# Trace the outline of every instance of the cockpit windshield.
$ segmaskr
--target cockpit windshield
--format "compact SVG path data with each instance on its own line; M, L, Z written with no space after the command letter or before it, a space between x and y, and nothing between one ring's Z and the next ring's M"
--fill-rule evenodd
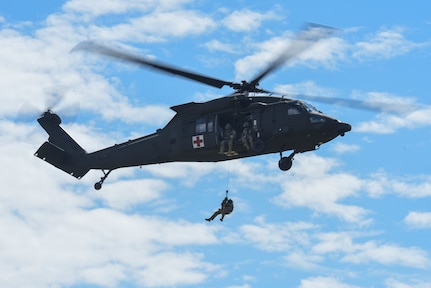
M312 105L306 102L302 101L301 101L303 104L306 110L311 113L311 112L318 113L322 113L322 112L318 110Z

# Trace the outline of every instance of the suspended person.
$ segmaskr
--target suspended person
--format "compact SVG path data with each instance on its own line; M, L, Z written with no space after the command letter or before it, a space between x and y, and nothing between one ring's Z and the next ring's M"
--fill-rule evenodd
M213 214L210 218L206 218L205 220L210 222L210 221L214 220L217 216L221 214L222 215L220 219L220 221L223 221L225 215L231 214L234 208L233 201L227 197L228 191L226 191L226 196L222 202L221 204L221 208L220 208L216 211Z

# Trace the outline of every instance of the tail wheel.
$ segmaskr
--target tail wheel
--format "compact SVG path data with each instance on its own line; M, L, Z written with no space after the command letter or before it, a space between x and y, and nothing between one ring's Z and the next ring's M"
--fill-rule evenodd
M102 187L102 185L111 172L113 170L108 170L108 172L104 172L106 171L102 169L102 171L104 175L104 176L101 177L100 181L96 182L94 185L94 189L96 190L100 190Z

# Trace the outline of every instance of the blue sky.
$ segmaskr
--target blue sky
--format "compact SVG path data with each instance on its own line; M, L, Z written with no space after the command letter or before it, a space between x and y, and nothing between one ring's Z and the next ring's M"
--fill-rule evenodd
M2 164L0 202L0 287L222 287L237 288L260 287L431 287L431 173L429 148L431 143L431 110L429 73L431 50L429 1L394 2L390 1L295 1L267 1L254 4L244 1L71 0L67 1L20 1L0 4L0 85L1 89L0 130ZM63 127L89 152L152 132L165 125L174 114L168 107L191 101L205 101L232 93L228 88L219 90L186 80L83 53L68 53L79 41L96 40L217 78L236 81L253 78L277 53L306 21L338 27L339 32L264 79L260 86L269 90L378 102L381 107L397 107L389 113L372 112L331 105L312 103L325 113L352 125L352 131L312 152L297 155L291 171L283 172L277 168L278 154L220 163L175 163L124 169L113 172L99 192L92 187L101 175L100 171L91 171L80 181L32 156L47 136L35 119L46 107L47 95L58 90L64 97L52 108L60 115L77 114L65 119ZM221 223L204 221L218 206L227 188L235 202L235 211Z

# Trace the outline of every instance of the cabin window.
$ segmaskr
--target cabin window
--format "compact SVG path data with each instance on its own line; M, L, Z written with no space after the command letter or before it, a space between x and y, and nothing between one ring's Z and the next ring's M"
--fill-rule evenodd
M209 120L208 118L207 127L207 131L209 132L213 132L214 130L214 121L211 117Z
M196 120L196 133L202 133L206 132L206 118L200 118Z
M198 133L213 132L214 130L214 117L208 117L208 119L205 117L203 117L196 120L196 124L195 129L197 134Z

